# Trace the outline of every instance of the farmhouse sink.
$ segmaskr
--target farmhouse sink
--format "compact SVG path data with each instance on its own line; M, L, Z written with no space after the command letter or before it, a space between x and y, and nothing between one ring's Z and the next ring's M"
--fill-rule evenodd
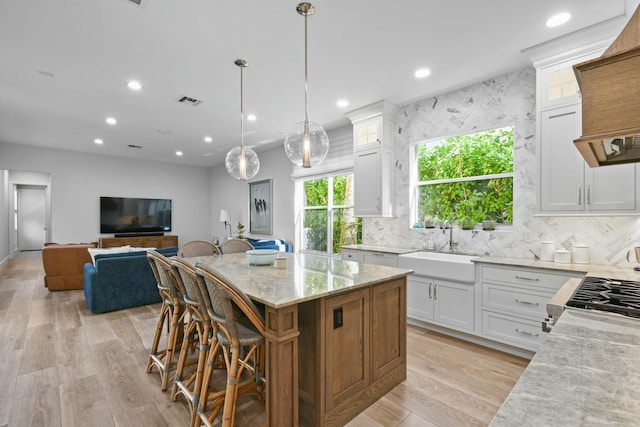
M412 269L416 275L457 282L470 283L475 282L475 264L471 261L479 256L450 253L420 251L416 252L398 255L398 267L403 268Z

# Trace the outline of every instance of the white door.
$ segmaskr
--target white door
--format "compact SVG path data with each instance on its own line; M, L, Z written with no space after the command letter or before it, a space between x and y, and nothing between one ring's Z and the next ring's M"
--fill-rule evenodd
M43 248L46 238L46 197L44 189L31 189L19 188L17 196L18 248L20 251L39 250Z

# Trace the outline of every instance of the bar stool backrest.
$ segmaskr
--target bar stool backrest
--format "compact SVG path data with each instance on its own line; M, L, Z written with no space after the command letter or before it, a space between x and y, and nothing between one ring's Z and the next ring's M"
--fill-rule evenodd
M211 242L203 240L194 240L188 242L182 246L179 250L177 255L182 258L187 257L203 256L214 255L220 255L221 253L218 247Z

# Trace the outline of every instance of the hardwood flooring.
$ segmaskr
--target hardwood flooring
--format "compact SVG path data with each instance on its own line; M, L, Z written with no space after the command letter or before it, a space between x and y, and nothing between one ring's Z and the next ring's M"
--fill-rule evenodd
M169 393L160 391L160 376L155 372L145 373L146 362L159 311L159 303L95 316L88 311L82 291L49 292L43 285L43 270L39 252L26 252L0 265L0 427L49 426L123 426L187 426L188 410L185 401L170 402ZM527 360L418 328L408 327L408 379L349 423L349 427L372 426L396 427L427 426L487 426L527 365ZM251 395L239 400L237 425L255 426L264 422L264 406Z

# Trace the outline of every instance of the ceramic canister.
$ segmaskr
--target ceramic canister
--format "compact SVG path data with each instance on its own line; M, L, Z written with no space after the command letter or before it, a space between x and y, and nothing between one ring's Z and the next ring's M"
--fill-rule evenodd
M541 243L541 248L540 259L543 261L553 261L554 259L554 252L556 247L555 242L549 241L544 241L542 242Z
M589 253L589 247L585 245L581 245L575 244L577 245L572 245L572 259L574 263L588 264L590 262Z
M561 263L571 263L571 251L561 249L559 250L555 250L554 255L554 262Z

